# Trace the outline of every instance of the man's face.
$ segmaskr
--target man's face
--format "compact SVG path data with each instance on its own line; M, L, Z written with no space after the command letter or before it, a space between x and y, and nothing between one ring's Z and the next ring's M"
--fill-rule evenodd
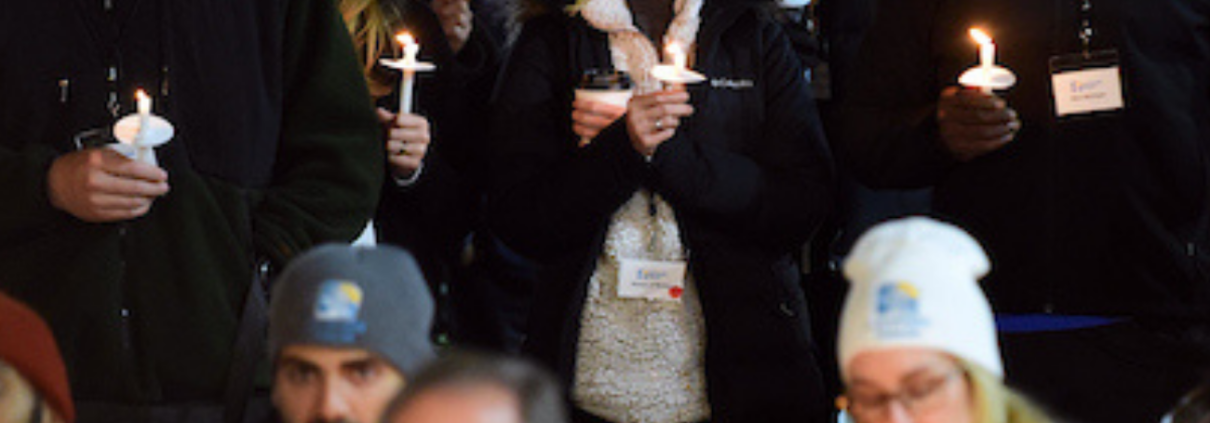
M385 360L365 350L298 345L284 347L277 360L273 391L273 401L285 423L377 423L388 404L404 387L403 375Z

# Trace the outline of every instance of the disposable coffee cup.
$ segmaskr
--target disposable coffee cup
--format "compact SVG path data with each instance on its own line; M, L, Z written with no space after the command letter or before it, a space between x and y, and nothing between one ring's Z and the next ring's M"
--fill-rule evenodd
M626 107L632 95L633 84L627 72L593 69L585 72L578 87L575 91L575 100L588 100L622 107ZM580 146L586 145L592 140L585 138L581 140Z

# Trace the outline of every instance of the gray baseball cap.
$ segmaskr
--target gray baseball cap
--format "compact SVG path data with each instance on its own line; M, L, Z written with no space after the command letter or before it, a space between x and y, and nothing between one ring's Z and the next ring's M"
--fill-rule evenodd
M370 248L356 247L340 244L330 244L315 248L295 259L276 281L270 306L268 343L270 356L275 361L282 348L288 345L311 345L364 349L385 358L406 376L412 375L436 356L429 337L434 313L434 303L423 276L414 258L404 250L389 246Z

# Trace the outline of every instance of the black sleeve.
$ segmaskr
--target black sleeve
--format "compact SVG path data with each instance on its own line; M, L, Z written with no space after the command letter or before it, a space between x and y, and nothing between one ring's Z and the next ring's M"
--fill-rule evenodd
M483 189L481 183L486 176L487 159L489 103L501 62L499 47L477 20L475 28L461 51L442 60L433 85L435 89L427 99L431 100L424 110L433 125L433 147L448 164L451 169L461 174L469 189L479 192Z
M431 11L416 8L412 14L415 18L408 24L421 30L420 37L426 45L437 47L431 58L438 66L434 75L419 82L417 111L431 122L432 140L422 173L413 185L401 187L389 176L383 188L383 194L376 221L382 241L414 249L431 248L447 252L459 247L463 238L471 231L478 220L484 180L486 176L488 102L501 61L498 46L477 23L464 48L456 56L447 47L448 43ZM398 104L396 93L381 103Z
M779 249L801 245L831 211L834 174L830 155L815 104L789 40L779 26L770 21L763 25L761 34L762 94L766 113L759 134L752 137L750 149L742 154L722 147L694 143L679 135L661 145L655 153L653 162L659 191L669 199L678 211L692 214L711 225L714 229L757 244Z
M863 183L875 188L918 188L932 185L946 173L955 163L939 142L936 118L937 101L941 88L936 81L936 58L931 48L931 26L939 4L937 0L880 1L875 21L867 35L854 66L846 102L842 106L840 137L837 144L841 154Z
M265 190L265 198L254 213L254 236L258 252L282 264L294 255L322 242L352 241L364 227L376 208L385 159L370 98L348 34L332 2L319 0L289 2L285 22L284 81L285 93L280 144L272 183Z
M0 208L0 239L13 240L27 238L46 231L53 226L68 221L69 215L55 208L50 204L47 188L47 176L51 165L57 157L57 153L45 144L30 143L20 150L6 145L0 145L0 179L5 182L5 205Z
M586 147L577 148L578 138L572 131L571 114L572 88L570 80L567 18L553 14L527 23L502 71L491 109L492 158L488 218L494 232L519 252L539 260L589 245L617 208L632 196L642 180L646 162L631 146L622 120L608 128Z

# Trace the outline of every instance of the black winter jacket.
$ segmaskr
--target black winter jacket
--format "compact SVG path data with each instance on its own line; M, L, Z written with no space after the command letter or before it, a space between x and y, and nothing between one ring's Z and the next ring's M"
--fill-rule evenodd
M799 273L791 253L809 237L831 208L833 171L815 106L787 38L757 3L707 1L696 48L697 68L711 80L689 88L696 114L683 122L676 136L659 147L649 163L631 147L623 118L605 130L588 147L578 148L570 119L573 89L585 68L612 68L607 35L590 27L582 18L553 13L528 21L502 71L491 113L495 157L488 219L494 230L511 246L546 264L538 287L526 350L557 370L569 387L573 381L575 350L586 289L613 213L643 185L654 190L672 204L689 256L689 267L699 287L707 328L706 375L713 422L823 421L830 405L823 396Z
M374 211L381 182L383 154L370 101L346 31L331 0L253 1L117 1L113 13L102 9L103 1L6 2L0 21L0 207L0 289L32 305L51 325L62 349L76 400L145 405L215 402L222 398L241 312L257 256L273 259L278 266L315 244L353 239ZM87 223L51 206L46 193L47 172L54 159L75 149L72 137L83 130L109 127L113 119L106 110L107 66L112 64L123 114L132 112L136 87L156 97L154 112L174 122L175 139L156 149L159 163L168 173L171 192L156 200L148 215L122 223Z
M1090 118L1054 119L1048 63L1050 56L1080 52L1078 1L915 0L883 3L857 65L847 112L844 145L865 183L882 187L935 186L935 210L965 227L986 245L995 267L984 283L997 312L1110 315L1204 325L1210 322L1210 194L1207 155L1210 144L1210 2L1183 0L1094 0L1092 50L1115 48L1120 52L1127 107L1123 112ZM977 63L977 49L966 33L974 25L992 30L1000 51L999 62L1018 73L1019 83L1004 98L1020 115L1024 126L1014 141L1001 150L961 165L940 150L935 113L939 91L955 83L961 71Z

